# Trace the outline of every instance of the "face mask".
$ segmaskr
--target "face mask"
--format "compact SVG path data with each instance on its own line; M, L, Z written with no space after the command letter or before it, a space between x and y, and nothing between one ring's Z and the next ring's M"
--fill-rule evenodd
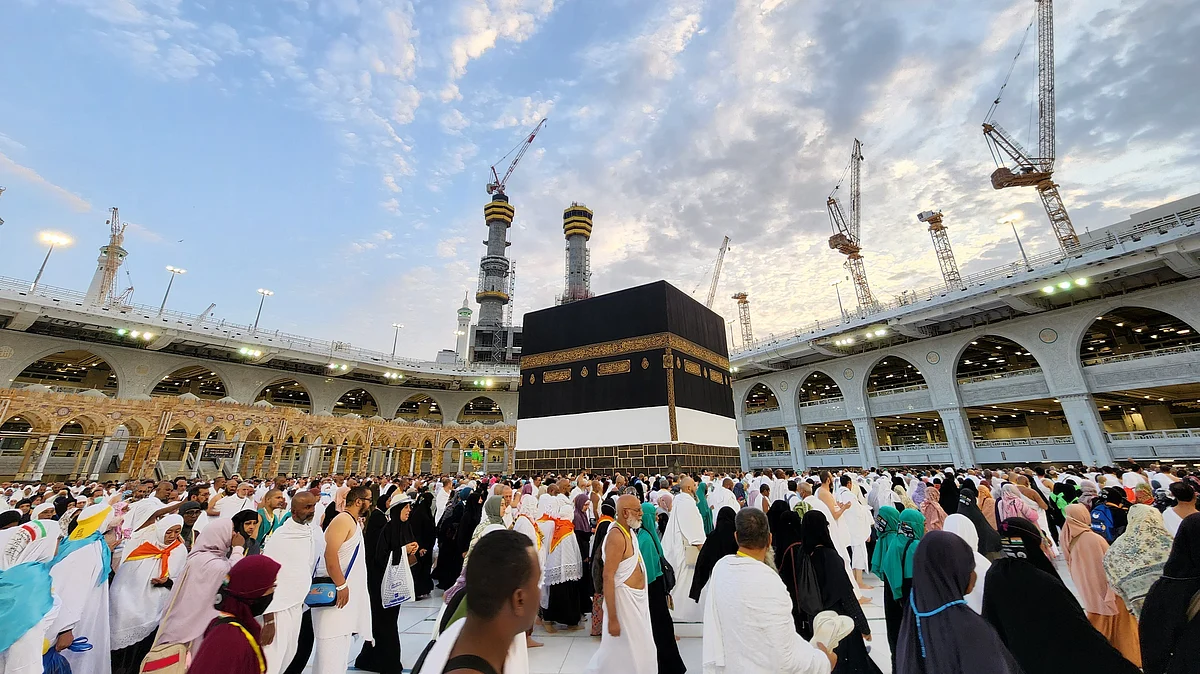
M630 529L640 529L641 525L641 518L635 517L631 517L626 520L626 526Z
M93 503L96 504L100 504L104 501L104 497L100 496L102 497L96 497L93 499Z
M887 528L887 522L885 518L881 516L876 516L874 525L876 530L880 533L884 533Z
M253 616L257 616L262 615L270 605L273 598L273 594L268 594L250 601L248 604Z

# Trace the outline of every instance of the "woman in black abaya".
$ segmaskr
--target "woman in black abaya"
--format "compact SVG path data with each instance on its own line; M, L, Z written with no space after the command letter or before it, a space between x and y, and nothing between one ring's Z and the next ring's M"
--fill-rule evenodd
M419 494L415 505L409 518L408 524L418 548L416 561L411 570L413 575L415 596L419 600L431 595L433 587L431 573L433 548L437 537L437 530L433 521L433 495L426 491Z
M1001 551L1000 536L996 530L990 525L977 504L978 493L972 481L967 479L961 488L956 512L967 517L975 527L979 540L977 551L990 559L997 557Z
M905 613L897 646L896 674L1022 674L1022 669L994 629L968 606L964 598L979 580L975 576L973 551L961 538L949 532L931 531L924 537L915 554L912 592Z
M402 556L409 554L409 544L415 542L407 521L411 514L413 502L407 495L397 494L388 511L386 520L374 546L367 546L368 591L370 598L374 641L364 643L361 651L355 661L355 668L383 674L402 674L401 649L397 623L400 607L384 608L382 604L381 586L386 568L392 564L402 563ZM372 514L369 525L376 520L377 509Z
M438 539L439 553L437 565L432 574L439 589L447 590L455 584L462 570L465 547L460 548L458 544L458 533L462 525L465 511L465 506L458 492L453 492L451 498L441 519L438 523ZM469 535L472 530L467 530Z
M735 534L735 511L729 507L723 507L717 514L714 530L707 537L698 555L689 595L693 601L701 602L703 588L707 583L716 564L722 557L736 554L738 550Z
M1163 569L1163 575L1150 588L1142 609L1140 627L1140 639L1144 673L1149 674L1197 674L1200 670L1200 617L1192 613L1191 606L1200 592L1200 512L1184 518L1178 530L1168 559Z
M833 674L880 674L881 671L871 658L866 648L865 639L871 639L871 630L846 572L843 559L837 552L829 532L829 524L824 514L817 510L811 510L803 517L801 531L801 546L812 565L820 591L823 610L831 610L854 619L855 630L842 639L835 651L838 658ZM784 516L784 526L797 517L795 513L789 513ZM796 564L796 558L789 555L789 563Z
M986 577L983 601L983 616L991 625L1026 674L1061 674L1065 672L1104 672L1108 674L1138 674L1141 670L1126 659L1091 625L1077 599L1065 585L1043 552L1041 533L1037 526L1025 518L1013 517L1000 523L1000 535L1005 557L993 561Z

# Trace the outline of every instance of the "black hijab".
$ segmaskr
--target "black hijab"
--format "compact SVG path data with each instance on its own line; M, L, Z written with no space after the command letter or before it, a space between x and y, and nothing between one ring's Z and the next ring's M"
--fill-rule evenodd
M482 519L483 511L483 505L487 495L487 488L481 484L465 499L463 516L457 531L457 545L461 551L467 551L474 531Z
M972 481L966 480L960 492L956 512L965 516L971 521L975 528L979 539L978 552L984 555L1001 552L1000 536L983 515L977 504L978 493Z
M421 549L432 550L437 536L437 530L433 520L433 504L434 498L432 494L426 491L419 494L415 505L409 519L409 526L415 541L419 543Z
M1115 674L1137 674L1140 670L1127 660L1092 626L1077 599L1057 575L1042 569L1050 565L1040 548L1040 534L1033 523L1017 516L1004 521L1001 526L1006 557L993 561L986 578L983 602L983 616L993 627L1026 674L1061 674L1065 672L1103 672Z
M374 556L381 566L400 563L401 556L406 554L405 546L409 543L416 541L411 528L412 510L415 505L412 501L405 501L393 506L388 512L387 520L380 534ZM410 509L409 516L409 521L402 521L402 514L405 509Z
M964 599L975 564L973 552L963 540L952 533L934 530L925 535L915 553L912 591L904 615L897 644L896 670L908 674L948 674L964 672L983 674L1021 674L1022 670L995 630L978 614L968 606Z
M708 581L716 564L722 557L738 553L738 547L735 536L735 513L733 509L728 507L722 507L717 515L713 531L709 533L698 555L689 596L696 602L700 601L702 589Z
M791 511L785 501L780 500L771 504L767 512L767 519L774 549L775 557L777 564L783 553L791 542L799 541L799 532L782 532L782 521L784 514Z
M959 512L960 494L960 489L957 481L954 475L946 473L945 478L940 486L939 500L939 504L945 512L947 516ZM963 482L971 482L968 478Z
M1153 584L1145 600L1141 615L1140 641L1143 660L1143 669L1146 674L1183 673L1197 672L1200 661L1200 617L1187 620L1187 613L1191 599L1200 591L1200 512L1186 517L1180 525L1161 578Z
M248 535L245 529L245 525L250 522L260 520L258 511L254 510L242 510L232 516L233 532L240 534L245 539L243 547L245 556L250 556L260 554L260 545L254 536Z
M831 537L828 520L822 512L814 509L805 514L801 524L802 547L805 554L810 556L820 547L826 547L836 552L836 549Z

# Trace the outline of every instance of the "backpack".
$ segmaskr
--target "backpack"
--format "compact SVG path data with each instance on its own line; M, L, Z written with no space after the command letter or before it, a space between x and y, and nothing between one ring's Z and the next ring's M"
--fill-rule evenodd
M785 558L790 551L795 559L792 567L793 573L793 590L798 610L809 621L824 609L820 588L810 558L803 553L802 543L797 542L788 547L784 554Z
M1095 506L1091 512L1091 527L1093 531L1101 535L1110 543L1114 540L1114 520L1109 506L1105 504L1100 504Z

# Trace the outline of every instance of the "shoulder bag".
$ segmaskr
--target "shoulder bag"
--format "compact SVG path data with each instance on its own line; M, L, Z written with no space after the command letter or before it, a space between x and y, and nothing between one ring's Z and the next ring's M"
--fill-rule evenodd
M337 587L329 576L316 576L315 574L320 562L319 556L317 562L314 566L314 574L309 591L304 600L305 605L311 608L331 607L336 605L337 597ZM347 582L361 546L356 546L345 571L344 576Z

